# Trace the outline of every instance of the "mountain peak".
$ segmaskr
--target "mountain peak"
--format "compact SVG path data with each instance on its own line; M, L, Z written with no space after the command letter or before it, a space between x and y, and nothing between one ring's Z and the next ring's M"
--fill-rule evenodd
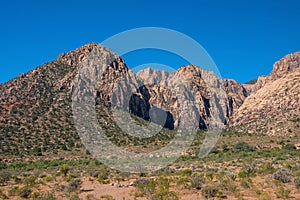
M100 44L96 43L88 43L90 44L86 44L78 48L67 53L63 53L59 55L58 60L59 60L68 64L69 65L79 64L81 62L87 57L92 50L96 49L100 51L111 53L111 51L110 49L105 47Z
M274 80L282 77L292 71L296 68L300 67L300 52L294 52L296 53L292 53L285 56L281 59L275 63L272 71L270 75L270 77Z

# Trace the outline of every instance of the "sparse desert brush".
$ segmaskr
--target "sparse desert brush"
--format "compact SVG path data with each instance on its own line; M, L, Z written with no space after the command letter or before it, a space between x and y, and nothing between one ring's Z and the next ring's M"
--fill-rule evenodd
M157 179L140 179L134 182L134 186L138 189L137 190L134 195L136 197L141 197L146 196L153 200L160 199L172 199L177 200L178 198L177 194L176 193L169 190L170 188L170 180L167 178L160 177Z
M189 187L190 179L187 177L181 177L177 180L176 185L178 189L187 189Z
M275 192L277 198L284 199L290 198L289 197L289 196L291 192L291 190L287 189L286 189L283 187L279 187Z
M67 164L63 164L60 169L60 171L66 178L68 171L69 173L69 166Z
M264 192L260 194L258 198L260 200L272 200L271 196L268 192Z
M272 163L270 162L266 162L268 163L265 163L259 167L258 172L260 174L266 175L269 174L273 174L275 171L275 169Z
M41 192L37 198L37 200L56 200L56 198L53 192L43 192L42 194Z
M202 193L203 197L206 197L204 198L208 199L212 198L217 197L217 196L219 192L219 188L215 185L210 185L212 186L207 186L202 189Z
M100 198L102 200L114 200L114 198L110 195L101 195Z
M79 190L81 186L82 182L80 179L76 179L76 180L70 182L68 186L68 190L69 192L73 192Z
M247 162L243 164L243 166L238 175L241 178L245 178L255 174L257 166L256 168L256 162L252 161L248 162Z
M29 198L32 192L32 188L31 190L29 187L25 187L21 189L19 195L20 197L25 198Z
M289 150L296 150L296 148L294 144L289 143L285 145L284 148L284 149Z
M248 178L244 178L240 180L240 183L241 187L245 188L246 189L251 187L253 183L251 179L252 178L246 177Z
M1 190L0 191L0 199L8 199L7 195Z
M294 180L294 184L298 190L299 188L300 190L300 176L299 176L295 178Z
M140 179L136 180L133 184L137 189L137 190L134 195L136 197L142 197L146 195L153 194L155 192L156 182L152 179Z
M24 185L31 186L32 186L36 184L37 178L36 176L32 175L30 176L29 177L25 179L24 183L26 184Z
M193 172L192 171L191 169L184 169L180 171L180 175L185 176L191 176Z
M12 176L11 172L10 172L6 170L2 170L1 172L0 170L0 184L3 184L10 180L10 179Z
M249 151L253 151L255 150L252 146L245 142L239 142L235 144L232 150L234 152L239 152L243 151L247 152Z
M199 190L203 187L202 186L205 182L205 178L203 174L193 174L190 179L191 187L192 189L196 189Z
M283 182L281 183L286 183L291 182L292 178L291 179L291 174L290 170L284 169L285 168L281 169L275 172L273 176L274 176L274 179Z
M77 193L76 193L72 195L71 195L69 199L72 200L80 200L80 199Z

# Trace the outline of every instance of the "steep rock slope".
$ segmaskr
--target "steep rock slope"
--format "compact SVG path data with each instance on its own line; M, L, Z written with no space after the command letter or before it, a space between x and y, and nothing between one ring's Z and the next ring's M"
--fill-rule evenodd
M272 135L281 134L300 134L299 122L300 120L300 52L287 55L279 61L274 64L274 68L270 75L262 78L260 77L255 85L255 90L245 101L233 116L231 126L241 131L253 133L274 134Z

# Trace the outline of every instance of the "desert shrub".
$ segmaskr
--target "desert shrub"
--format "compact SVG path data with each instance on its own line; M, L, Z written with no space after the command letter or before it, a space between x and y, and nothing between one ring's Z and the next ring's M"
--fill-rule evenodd
M67 164L63 164L60 169L60 172L66 177L69 170L69 166Z
M21 190L18 186L12 186L8 191L8 195L11 196L15 196L19 194Z
M188 177L183 177L179 178L179 179L176 184L179 189L183 188L186 189L189 187L189 183L190 181Z
M223 152L226 152L230 150L231 149L227 146L229 145L223 144L222 147Z
M258 173L266 175L267 174L271 174L275 172L275 168L273 167L272 163L268 163L270 162L267 163L262 165L259 170Z
M5 162L1 161L0 162L0 170L6 169L7 168L7 164Z
M250 188L252 184L252 180L249 178L245 178L241 179L240 185L242 186L240 187L246 188Z
M191 176L192 174L192 170L190 169L184 169L180 171L180 175L187 176Z
M219 191L217 187L215 186L208 186L204 188L203 187L202 193L203 197L205 197L207 199L216 197Z
M163 199L170 200L179 200L179 198L175 192L168 192L166 193L158 192L154 194L151 198L151 200L165 200Z
M79 190L81 186L82 182L80 179L76 179L76 180L70 182L68 187L68 191L70 192L73 192Z
M43 177L43 180L47 182L49 182L53 181L53 177L51 176L47 176Z
M296 148L294 144L291 144L289 143L285 145L284 148L284 149L289 150L295 150Z
M56 200L56 198L53 192L47 192L45 193L41 193L37 199L38 200Z
M88 169L88 173L90 177L91 176L97 179L100 183L104 184L109 183L108 178L109 180L109 174L110 174L108 169L104 166L100 165L102 166L96 167L91 167Z
M134 182L134 186L136 186L138 190L139 191L135 193L135 197L142 197L146 195L146 196L150 197L151 200L172 199L177 200L178 198L177 194L169 191L170 183L168 178L165 178L161 177L156 180L152 179L149 180L145 179L141 179Z
M243 151L247 152L250 151L254 151L254 148L247 143L245 142L237 142L239 143L235 144L232 150L234 152L239 152Z
M291 192L291 190L288 190L287 188L287 190L282 187L280 187L275 193L277 198L284 199L289 198L289 196Z
M218 184L218 188L220 188L222 190L231 191L229 192L236 193L237 187L230 177L226 176L225 176L223 180L221 180L219 186Z
M136 180L133 184L133 187L134 185L137 189L137 192L135 194L136 197L143 197L145 195L153 194L155 191L156 184L154 180L152 179L149 180L145 179L140 179Z
M4 183L10 180L11 176L11 173L9 171L3 170L0 172L0 183Z
M250 162L248 163L244 163L244 164L241 170L238 175L241 178L249 177L250 176L254 174L255 174L256 170L256 163L254 162Z
M291 172L289 170L285 169L281 169L277 171L276 171L273 176L274 176L274 179L282 182L285 183L291 182Z
M190 179L191 184L191 188L199 190L201 189L203 184L205 183L205 179L203 175L195 174L193 174Z
M217 154L221 152L217 147L213 147L210 152L210 154Z
M0 199L8 199L8 197L6 195L6 193L5 195L1 189L0 191Z
M86 196L86 200L98 200L93 194L89 194ZM100 197L101 199L101 196Z
M30 194L31 196L32 190L30 188L24 187L26 188L21 189L19 196L23 198L29 198Z
M233 181L235 181L237 178L237 174L233 173L230 173L226 175Z
M268 192L265 192L261 193L258 199L261 200L271 200L272 199L269 193Z
M29 176L29 177L25 179L24 183L26 184L24 185L31 186L32 186L36 183L37 177L33 175Z
M75 195L74 193L71 197L70 195L70 200L80 200L79 196L77 196L79 195L75 193Z
M294 179L294 185L295 183L296 188L300 189L300 176Z
M114 198L110 195L102 195L101 194L100 199L109 200L114 200Z

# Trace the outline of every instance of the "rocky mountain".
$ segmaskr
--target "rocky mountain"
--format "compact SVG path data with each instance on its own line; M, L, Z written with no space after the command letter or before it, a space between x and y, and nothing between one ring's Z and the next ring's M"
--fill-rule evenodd
M186 66L173 73L161 72L152 70L140 72L136 77L129 69L122 58L114 54L108 49L98 44L93 43L81 47L68 53L61 54L58 58L12 80L0 87L0 133L1 155L8 153L17 155L36 154L55 149L68 149L81 144L75 129L72 108L72 94L77 93L87 94L89 92L94 94L96 107L99 117L99 121L107 125L110 124L113 119L108 108L113 107L119 107L132 114L170 129L176 128L180 125L187 128L192 120L186 113L191 114L198 121L194 128L206 129L210 126L217 126L224 125L227 106L226 95L222 90L222 81L212 73L193 66ZM84 78L86 76L96 77L95 88L88 88L88 80ZM105 60L104 65L99 67L95 61ZM74 80L78 80L79 88L74 87ZM212 115L216 117L212 123L210 119ZM214 90L207 90L214 87ZM108 129L113 125L108 125Z
M61 54L56 60L45 64L4 84L0 85L0 151L1 155L11 154L21 156L32 154L36 155L59 149L66 150L81 146L81 142L75 127L72 109L75 94L75 101L87 95L92 97L96 109L98 121L109 131L111 138L118 128L114 121L112 109L121 109L131 114L169 129L182 128L208 129L228 125L234 126L245 132L272 133L296 133L299 125L299 53L288 55L274 65L274 69L269 77L260 77L257 82L245 85L229 79L221 79L212 72L207 71L193 65L184 66L173 72L160 71L149 68L141 71L135 75L126 65L123 59L106 48L98 44L92 43L83 46L73 51Z
M233 115L231 125L233 127L240 131L252 133L259 133L276 135L289 134L300 134L300 90L300 51L286 56L274 64L273 71L267 76L259 77L257 82L253 86L253 91L250 96L246 98L244 102Z

